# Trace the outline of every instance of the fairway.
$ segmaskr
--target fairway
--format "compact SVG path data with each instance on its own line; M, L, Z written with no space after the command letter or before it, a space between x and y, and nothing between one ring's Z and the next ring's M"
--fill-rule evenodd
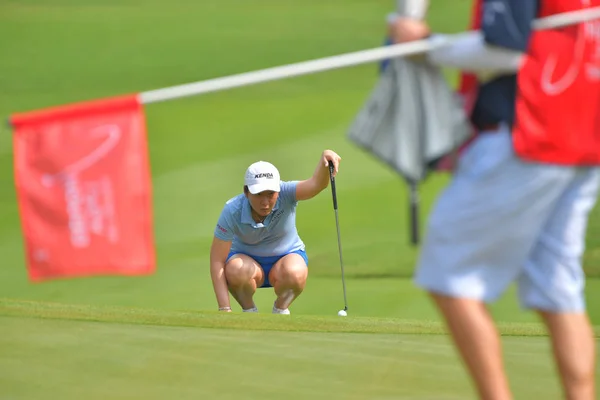
M474 399L472 388L428 297L410 281L420 249L410 246L407 187L396 173L349 142L345 133L378 79L376 63L145 106L152 173L154 228L158 266L154 275L133 278L111 276L32 283L28 281L13 178L12 136L8 127L0 125L0 348L0 399L188 398L333 399ZM253 0L145 0L2 0L0 12L0 116L62 104L160 88L375 47L383 42L385 15L394 9L394 0ZM348 289L349 317L336 317L343 304L335 220L329 188L312 200L299 204L297 228L307 248L310 270L306 290L291 308L291 317L269 315L275 297L271 289L257 293L258 315L244 315L232 300L233 314L218 314L209 273L209 250L215 224L225 201L241 192L245 167L261 159L276 164L284 180L308 179L326 147L342 155L341 171L336 179L342 247ZM548 339L535 314L520 309L513 286L491 310L500 323L508 372L517 398L561 398L550 352ZM598 343L600 339L600 207L595 207L589 224L585 268L588 278L586 297ZM435 0L428 18L435 31L458 32L467 27L470 0ZM429 209L450 177L435 173L420 188L422 229ZM456 83L456 73L447 70L448 81Z

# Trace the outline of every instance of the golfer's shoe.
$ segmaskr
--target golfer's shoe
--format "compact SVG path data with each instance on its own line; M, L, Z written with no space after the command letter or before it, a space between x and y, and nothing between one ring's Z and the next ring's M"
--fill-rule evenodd
M243 309L243 312L256 313L258 313L258 311L257 307L252 307L254 308L247 309Z
M290 313L289 309L280 309L276 307L275 308L275 304L273 307L272 313L275 314L280 314L289 315Z

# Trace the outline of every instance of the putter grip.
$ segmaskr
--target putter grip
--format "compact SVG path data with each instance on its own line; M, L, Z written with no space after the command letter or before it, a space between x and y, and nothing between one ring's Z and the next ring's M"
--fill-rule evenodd
M337 210L337 196L336 192L335 179L333 175L334 167L333 163L329 160L329 168L330 176L331 186L333 201L333 205L335 210Z

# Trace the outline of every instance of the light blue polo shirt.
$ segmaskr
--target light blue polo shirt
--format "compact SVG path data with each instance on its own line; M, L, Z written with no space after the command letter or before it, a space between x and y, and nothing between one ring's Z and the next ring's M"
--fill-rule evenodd
M257 223L252 219L250 202L243 193L227 201L222 211L214 232L216 237L225 241L232 241L231 251L244 253L253 256L264 257L281 256L294 251L306 249L298 234L296 224L296 208L298 203L296 199L296 189L297 181L286 182L282 180L279 196L272 211L267 217L263 223Z

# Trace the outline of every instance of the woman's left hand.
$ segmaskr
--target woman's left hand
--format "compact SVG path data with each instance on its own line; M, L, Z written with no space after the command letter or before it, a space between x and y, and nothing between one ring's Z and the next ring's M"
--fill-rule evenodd
M329 162L333 163L334 170L333 171L334 178L337 174L339 170L339 166L341 159L341 158L338 154L331 150L325 150L322 155L322 159L324 164L328 169L329 167Z

